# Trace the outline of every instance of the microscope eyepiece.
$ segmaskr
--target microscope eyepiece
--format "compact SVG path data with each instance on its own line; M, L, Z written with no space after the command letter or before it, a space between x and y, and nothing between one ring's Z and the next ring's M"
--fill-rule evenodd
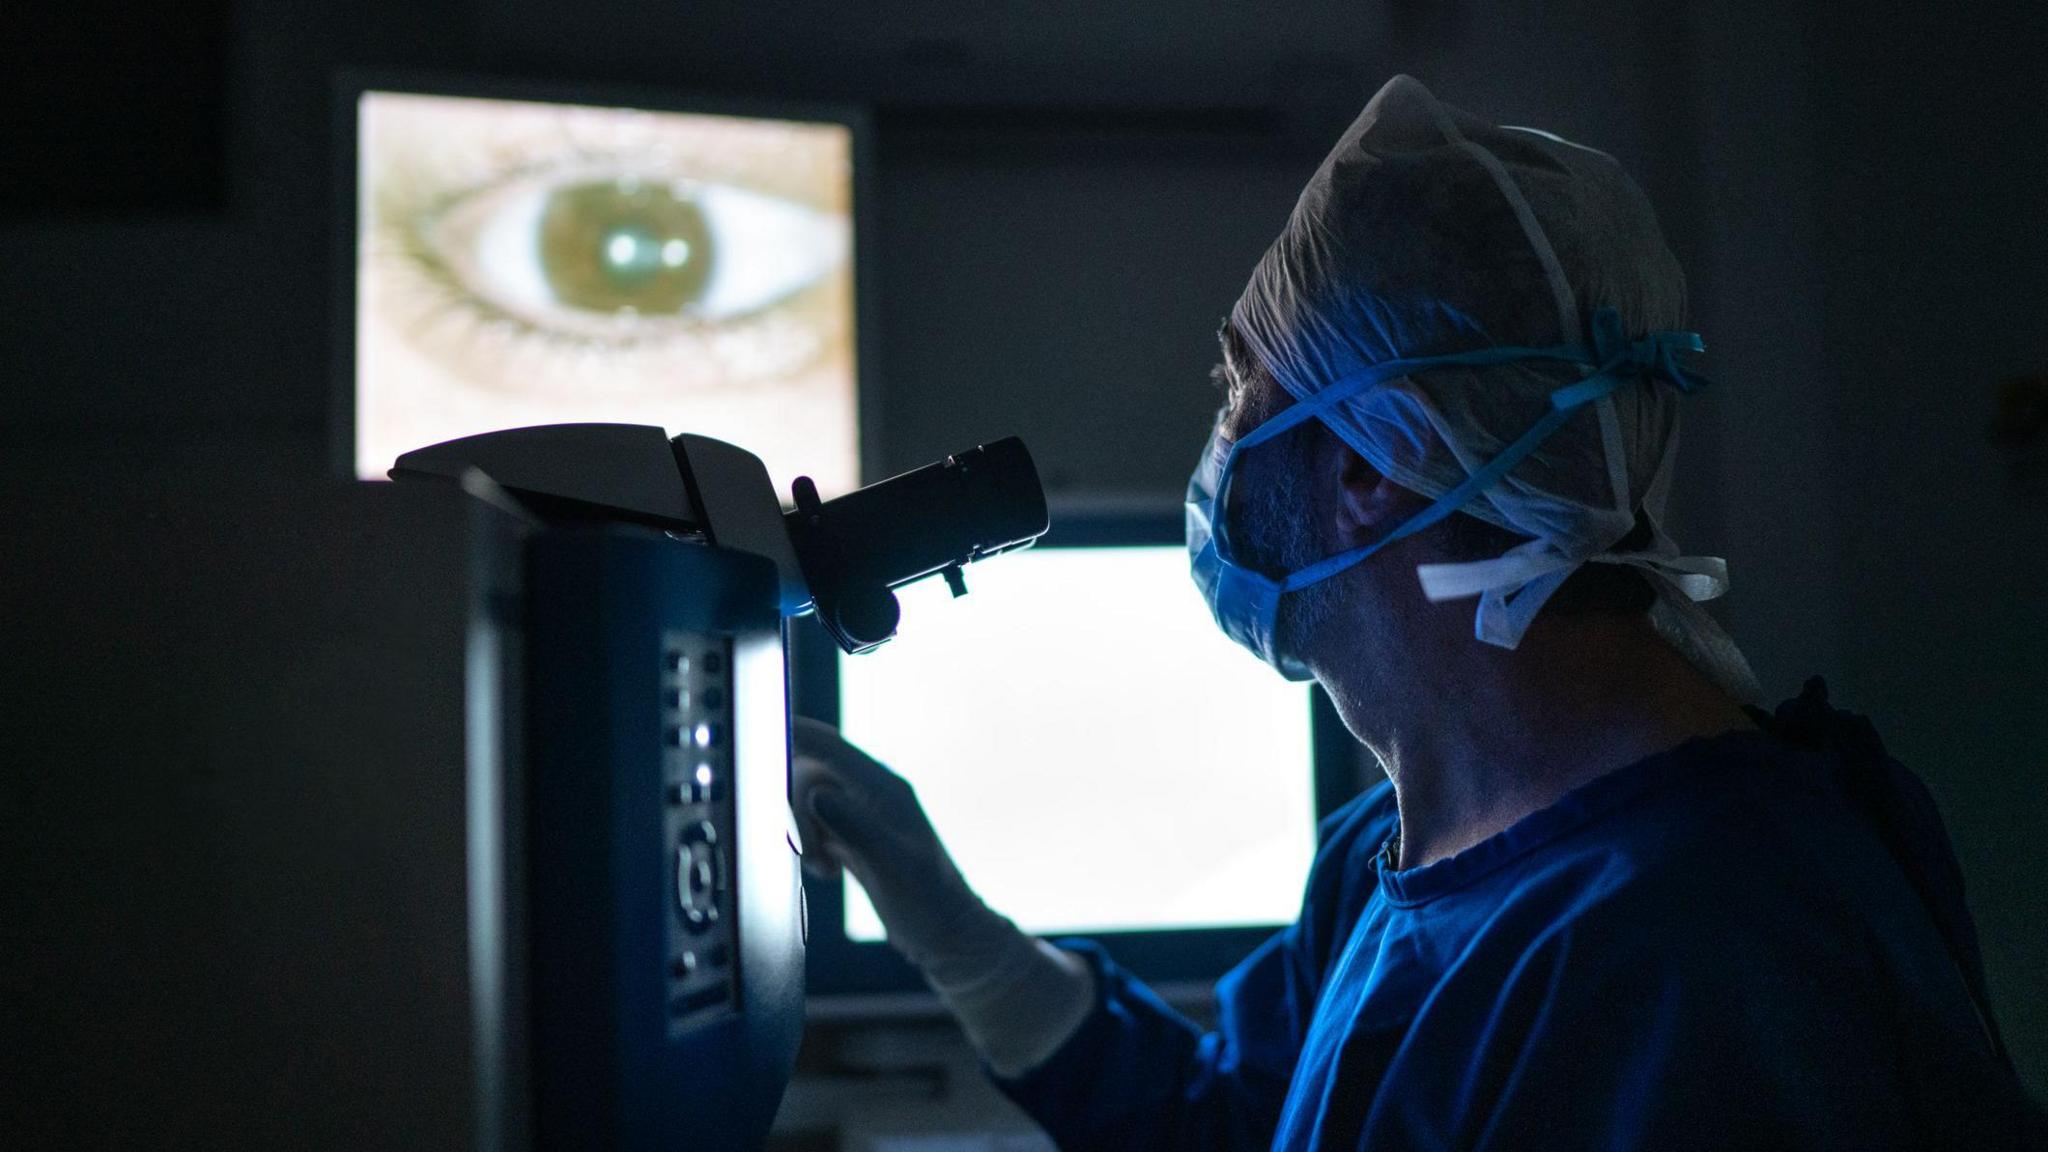
M1046 502L1035 466L1022 441L1011 436L823 502L807 476L794 483L795 509L784 516L789 535L821 622L846 652L865 652L890 638L901 614L891 589L942 571L957 594L964 590L959 568L984 557L1028 545L1049 528Z

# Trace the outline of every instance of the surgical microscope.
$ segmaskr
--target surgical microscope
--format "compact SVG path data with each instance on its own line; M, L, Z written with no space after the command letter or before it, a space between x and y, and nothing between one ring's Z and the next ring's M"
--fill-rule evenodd
M963 594L963 566L1034 542L1049 526L1037 470L1021 440L1005 438L827 501L802 477L786 512L757 456L716 439L631 424L566 424L493 432L418 449L397 459L393 480L456 483L472 497L465 672L468 916L478 1150L485 1152L752 1150L763 1144L792 1072L802 1026L806 917L789 793L788 621L811 612L846 653L868 652L895 634L901 612L892 588L937 574Z

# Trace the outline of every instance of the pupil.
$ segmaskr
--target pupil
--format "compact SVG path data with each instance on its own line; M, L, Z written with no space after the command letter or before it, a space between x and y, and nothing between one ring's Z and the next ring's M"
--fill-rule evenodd
M715 252L704 216L695 203L665 187L630 181L605 181L566 186L552 191L542 209L537 240L540 268L553 297L564 306L599 312L662 315L683 312L702 297L713 268Z

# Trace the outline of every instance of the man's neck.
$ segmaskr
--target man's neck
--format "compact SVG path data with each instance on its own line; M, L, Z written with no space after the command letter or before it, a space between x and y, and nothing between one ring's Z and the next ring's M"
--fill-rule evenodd
M1600 776L1699 737L1750 726L1746 714L1659 639L1645 620L1618 618L1566 621L1533 629L1517 651L1456 649L1447 675L1429 684L1375 685L1362 737L1379 757L1393 782L1400 812L1401 869L1441 860L1482 841ZM1458 685L1454 696L1442 690L1445 684Z

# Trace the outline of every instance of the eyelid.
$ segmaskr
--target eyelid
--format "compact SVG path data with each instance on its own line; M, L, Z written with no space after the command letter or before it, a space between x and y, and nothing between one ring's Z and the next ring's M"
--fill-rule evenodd
M375 206L364 207L386 221L415 219L511 179L534 178L585 165L641 174L652 182L683 178L731 185L835 214L850 213L851 136L842 125L787 121L761 121L707 114L594 107L373 91L363 98L363 154L383 156Z
M758 195L782 197L755 184L720 178L707 178L693 172L665 171L649 167L643 157L627 156L609 157L580 151L572 155L552 156L507 167L461 184L436 189L429 198L429 205L414 218L420 227L429 227L449 210L478 197L519 183L549 181L564 183L574 178L607 179L630 179L651 185L730 186Z
M846 221L801 204L731 185L684 179L656 181L580 165L555 172L511 177L452 201L436 214L412 225L423 245L414 258L445 270L474 305L531 329L608 343L639 339L664 327L718 326L757 314L820 281L847 257ZM691 204L704 227L709 277L687 301L642 315L627 307L628 320L616 311L590 311L552 297L542 255L534 245L546 203L557 191L581 186L618 185L632 180Z
M559 171L589 166L665 184L678 181L720 183L813 208L851 230L851 135L842 126L775 121L749 132L747 123L724 117L682 117L715 121L699 136L669 113L649 114L645 129L609 131L598 120L617 111L597 108L580 131L564 127L559 107L372 92L364 98L359 124L362 185L360 254L372 307L414 351L440 364L441 370L481 388L533 398L576 395L602 406L628 396L702 397L761 381L797 380L813 370L841 372L839 358L850 340L852 278L844 260L816 282L758 312L722 319L714 327L677 317L643 317L628 334L568 333L521 318L477 297L422 241L417 222L456 203L516 179L553 180ZM636 147L666 133L673 145Z

